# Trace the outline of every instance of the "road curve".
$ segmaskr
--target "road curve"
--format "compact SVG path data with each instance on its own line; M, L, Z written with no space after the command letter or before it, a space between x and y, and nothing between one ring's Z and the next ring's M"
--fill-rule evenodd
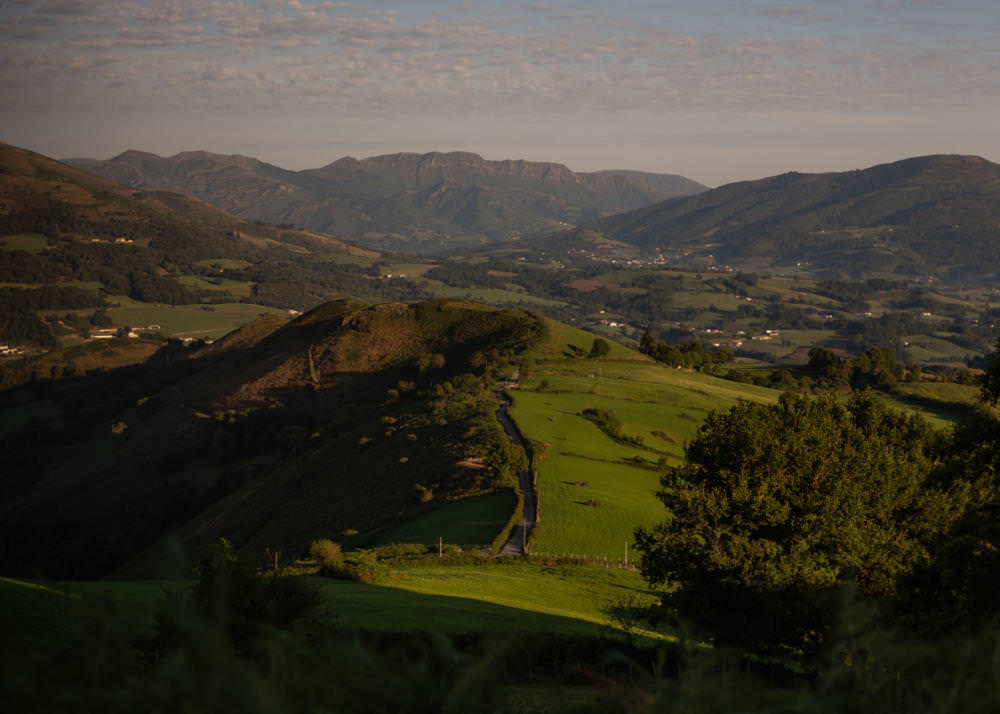
M524 505L522 521L516 525L512 531L509 539L501 551L499 555L519 555L524 553L524 546L537 519L537 502L531 470L527 469L519 472L519 480ZM519 431L509 417L507 411L512 402L504 390L500 389L495 392L500 405L497 412L497 416L512 443L523 448L524 444Z

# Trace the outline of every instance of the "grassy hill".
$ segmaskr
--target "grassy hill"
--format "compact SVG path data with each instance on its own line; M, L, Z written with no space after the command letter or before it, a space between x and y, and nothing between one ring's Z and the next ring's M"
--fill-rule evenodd
M706 187L679 176L622 171L576 173L559 164L521 161L487 161L472 153L393 154L357 160L346 156L321 168L293 172L243 156L226 156L202 152L186 152L165 158L137 151L128 151L110 160L70 159L68 164L129 186L185 192L239 216L274 223L293 224L341 236L377 249L421 253L459 250L499 240L550 231L603 215L642 206L667 197L697 193Z
M239 549L257 556L269 547L303 553L311 540L325 536L359 544L440 504L511 488L519 457L494 419L495 399L480 379L486 364L522 350L541 336L545 326L533 314L454 301L369 306L342 299L290 321L264 317L206 348L167 346L142 364L55 381L31 383L0 395L0 423L9 424L3 439L7 459L2 506L3 556L11 571L70 575L101 574L121 566L172 530L189 546L227 535ZM490 543L474 521L452 533L457 542Z
M530 366L522 369L520 386L514 390L511 415L533 446L541 522L532 538L531 552L560 554L623 561L635 527L651 524L663 518L663 507L654 496L663 467L680 463L684 446L710 410L729 407L739 399L776 401L777 391L730 382L694 372L666 367L617 344L608 358L588 359L556 352L560 343L590 346L584 334L564 326L549 330L550 340L530 350ZM621 424L616 433L610 433L584 414L585 410L599 410L613 415Z
M77 343L101 327L126 327L195 339L217 337L271 309L302 311L331 298L350 295L378 299L413 299L431 295L404 281L380 281L383 254L354 246L333 236L289 227L246 221L183 194L123 186L17 147L0 144L0 344L17 346L28 352Z

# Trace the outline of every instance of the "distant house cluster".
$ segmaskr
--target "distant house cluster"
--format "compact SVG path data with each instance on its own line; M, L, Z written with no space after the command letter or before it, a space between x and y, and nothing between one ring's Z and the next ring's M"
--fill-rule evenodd
M109 243L121 245L130 244L134 244L135 240L124 237L118 237L109 240L95 237L90 239L90 243Z
M132 326L127 333L121 335L121 328L115 327L97 328L91 331L91 339L98 340L108 340L123 336L134 339L138 338L141 332L155 332L161 330L161 325L156 324Z

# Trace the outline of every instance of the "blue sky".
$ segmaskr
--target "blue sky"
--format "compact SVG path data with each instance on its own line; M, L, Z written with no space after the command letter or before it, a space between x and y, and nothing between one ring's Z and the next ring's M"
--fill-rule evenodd
M560 161L577 170L628 168L680 173L712 185L787 171L842 170L927 153L972 153L1000 161L1000 4L994 0L703 0L699 2L559 0L511 3L496 0L335 2L324 0L163 0L120 2L97 0L4 0L0 13L0 139L54 156L109 157L131 147L168 155L188 148L251 155L291 168L317 167L344 155L365 156L396 151L469 150L488 157Z

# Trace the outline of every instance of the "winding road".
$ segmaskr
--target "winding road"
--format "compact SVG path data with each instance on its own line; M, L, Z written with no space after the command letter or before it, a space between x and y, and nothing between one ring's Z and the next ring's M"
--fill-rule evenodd
M527 469L519 472L519 479L524 505L522 521L512 531L509 539L501 551L499 555L522 555L525 551L525 545L537 518L537 502L531 470ZM511 401L503 388L495 392L500 405L497 416L512 443L523 448L524 444L519 431L507 414Z

